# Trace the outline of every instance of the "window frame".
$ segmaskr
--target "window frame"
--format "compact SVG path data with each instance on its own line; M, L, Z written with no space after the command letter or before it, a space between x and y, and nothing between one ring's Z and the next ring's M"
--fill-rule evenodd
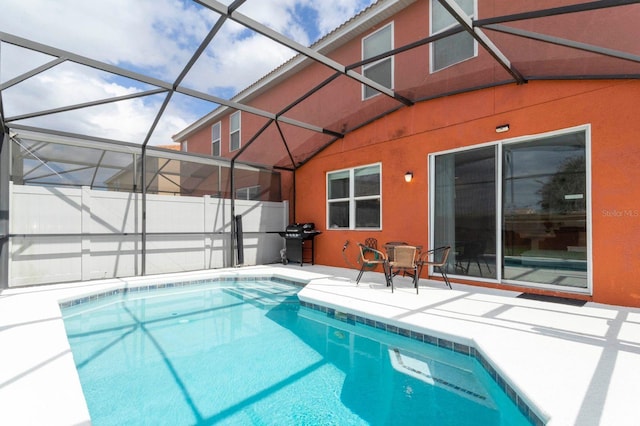
M229 115L229 152L238 151L242 146L241 141L241 111L237 111ZM237 147L233 147L233 137L237 132L238 138ZM234 116L238 117L237 129L234 129L232 126Z
M214 156L220 156L221 154L221 123L222 122L218 121L211 126L211 155ZM214 133L214 128L216 128L217 126L217 130L218 136L216 140ZM217 154L216 151L216 146L217 148Z
M236 200L259 200L260 196L261 186L259 185L253 185L251 186L243 187L236 189Z
M377 162L353 167L330 171L326 173L325 181L326 187L326 230L364 230L368 231L377 230L382 230L383 226L382 217L383 208L382 199L382 194L383 190L382 185L382 162ZM378 167L379 185L379 191L377 195L373 195L355 196L355 174L357 170L365 169L374 166ZM373 227L357 227L356 222L357 202L366 200L379 200L379 226ZM348 172L348 197L329 199L330 183L330 176L335 174ZM333 203L344 203L345 201L349 203L349 207L348 211L349 217L349 225L346 227L332 226L330 222L330 205Z
M365 55L365 45L366 41L375 35L389 28L390 28L390 49L391 51L394 47L395 40L394 33L395 26L393 21L392 21L362 38L361 43L361 57L363 61L366 60ZM391 86L387 88L394 90L395 74L395 64L394 55L368 64L362 65L361 71L363 76L369 78L366 74L367 69L374 67L386 61L390 61L390 76ZM373 94L367 96L367 90L369 87L363 84L361 91L361 96L363 101L374 98L382 93L375 90Z
M478 56L478 43L474 38L473 43L473 54L470 56L445 66L440 68L435 68L435 45L439 40L433 42L429 44L429 72L432 74L446 69L474 58ZM437 0L430 0L429 5L429 35L433 36L445 31L457 25L457 22L450 25L435 32L433 31L434 25L434 3L439 1ZM474 7L473 15L467 17L472 20L478 16L478 0L472 0ZM443 40L447 39L449 37L445 37Z

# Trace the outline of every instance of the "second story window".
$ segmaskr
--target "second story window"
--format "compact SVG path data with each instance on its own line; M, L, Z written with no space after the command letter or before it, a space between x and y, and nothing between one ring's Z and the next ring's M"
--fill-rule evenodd
M231 114L229 119L230 133L230 145L229 150L234 151L240 149L241 142L241 138L240 111Z
M187 142L186 140L181 143L181 151L186 152L188 151L188 140Z
M431 71L434 72L474 57L477 53L477 47L474 39L468 32L464 31L431 43ZM458 25L458 21L442 6L438 0L431 0L431 34L434 35ZM462 9L467 16L473 18L476 14L476 0L454 0Z
M213 125L211 129L212 135L212 156L220 156L221 154L220 147L221 149L221 124L222 123L218 122Z
M389 51L393 49L393 22L366 37L362 41L362 59L365 60ZM393 88L393 57L388 57L375 62L363 65L362 72L364 76L388 88ZM367 86L363 86L363 99L368 99L378 94L378 91Z

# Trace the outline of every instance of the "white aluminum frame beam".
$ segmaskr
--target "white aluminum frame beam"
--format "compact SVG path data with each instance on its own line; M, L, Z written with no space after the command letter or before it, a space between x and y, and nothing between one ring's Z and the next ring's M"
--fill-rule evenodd
M58 58L31 70L5 82L5 83L0 84L0 91L7 89L38 74L65 62L67 58Z
M575 41L553 36L538 33L498 24L490 24L483 27L494 31L543 42L565 47L576 49L614 58L640 63L640 56L629 53Z
M172 85L161 80L128 70L103 62L91 59L77 54L36 42L4 32L0 32L0 41L28 49L47 54L60 59L64 59L96 69L138 81L169 90L172 90Z
M8 122L22 120L52 114L74 110L111 103L126 100L155 95L155 94L166 93L167 89L154 89L147 91L141 92L104 99L62 107L30 113L8 117L4 120Z
M229 107L252 114L272 119L276 119L293 125L317 132L324 133L324 129L318 126L281 116L277 117L275 113L270 112L195 90L182 87L174 87L174 84L141 74L70 52L26 39L0 31L0 41L31 50L50 55L64 61L68 60L75 63L158 87L170 92L175 92ZM31 76L50 68L52 68L48 66L29 76Z

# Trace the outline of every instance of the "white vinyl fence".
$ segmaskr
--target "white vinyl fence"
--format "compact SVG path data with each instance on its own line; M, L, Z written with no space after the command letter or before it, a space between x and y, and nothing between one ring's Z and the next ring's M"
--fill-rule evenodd
M14 185L10 184L10 232L9 287L140 275L142 266L142 194L90 190L86 188L60 188ZM146 199L146 274L165 273L225 267L229 266L232 221L230 200L207 197L190 197L147 194ZM242 216L244 264L249 265L274 263L279 260L284 241L277 233L284 230L288 222L288 206L286 202L272 202L235 200L235 214Z

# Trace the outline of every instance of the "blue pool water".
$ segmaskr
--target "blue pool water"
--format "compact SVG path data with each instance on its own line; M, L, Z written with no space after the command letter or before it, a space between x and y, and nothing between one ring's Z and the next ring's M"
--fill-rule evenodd
M64 322L94 426L109 425L410 425L526 425L530 424L474 358L361 324L347 323L300 305L296 295L299 288L285 284L255 281L235 283L225 282L145 292L120 294L63 309Z

